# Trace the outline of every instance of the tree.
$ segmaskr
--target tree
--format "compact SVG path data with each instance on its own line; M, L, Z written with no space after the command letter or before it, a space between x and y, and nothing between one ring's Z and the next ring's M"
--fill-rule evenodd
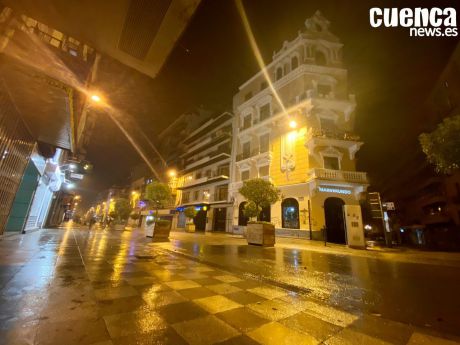
M447 118L441 123L437 127L432 133L423 133L418 137L423 151L427 157L428 162L435 165L436 171L444 173L449 173L460 168L460 115Z
M155 181L155 182L147 185L145 193L145 197L149 202L155 209L156 211L155 215L155 219L157 219L159 209L167 207L171 203L172 199L172 193L171 189L168 184Z
M280 200L280 196L281 192L270 182L260 178L257 178L245 181L244 180L243 186L239 189L239 193L247 199L249 204L253 203L253 205L249 207L253 213L257 218L259 220L260 213L263 207L267 207L275 203ZM249 216L248 214L245 215Z
M113 212L118 222L121 222L127 220L132 210L131 207L129 200L124 198L119 198L115 199L114 207L114 211Z
M197 215L197 211L196 211L195 207L187 207L184 212L185 216L189 219L191 220Z
M258 216L262 210L263 209L259 206L255 206L257 205L252 201L248 201L244 206L244 208L243 212L246 217L251 218L258 217Z

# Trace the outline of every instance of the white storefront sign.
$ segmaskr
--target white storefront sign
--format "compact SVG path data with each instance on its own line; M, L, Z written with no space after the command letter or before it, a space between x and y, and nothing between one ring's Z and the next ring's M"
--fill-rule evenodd
M327 187L319 186L318 189L319 192L332 193L348 195L352 195L352 191L347 189L338 188L334 187Z

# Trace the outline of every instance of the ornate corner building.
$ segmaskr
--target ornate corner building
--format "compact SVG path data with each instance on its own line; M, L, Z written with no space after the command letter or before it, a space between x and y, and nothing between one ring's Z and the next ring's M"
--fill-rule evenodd
M234 201L233 224L234 230L241 229L249 221L243 216L244 198L237 192L245 180L258 177L272 181L282 192L282 200L262 211L261 219L273 222L277 228L277 234L300 237L322 238L326 235L329 242L346 243L342 205L359 205L359 196L368 186L366 173L356 171L355 156L363 142L353 132L356 104L354 96L348 93L347 72L342 63L343 43L329 31L330 22L317 11L312 17L306 20L304 29L292 42L285 41L281 49L273 54L273 60L265 66L269 79L262 70L240 86L239 91L234 97L234 126L230 196Z

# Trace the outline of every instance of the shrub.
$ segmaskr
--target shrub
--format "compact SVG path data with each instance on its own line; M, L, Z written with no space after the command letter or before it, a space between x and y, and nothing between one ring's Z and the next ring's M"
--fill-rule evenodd
M259 220L260 213L263 207L266 207L277 202L280 198L281 191L270 182L260 178L257 178L244 181L243 186L239 189L239 193L247 199L249 204L252 202L255 206L249 206L250 211L251 215L256 213L255 217ZM249 215L245 213L246 216L250 216ZM246 206L245 209L246 212Z
M184 212L185 216L190 219L195 217L197 215L197 211L196 211L195 207L187 207Z

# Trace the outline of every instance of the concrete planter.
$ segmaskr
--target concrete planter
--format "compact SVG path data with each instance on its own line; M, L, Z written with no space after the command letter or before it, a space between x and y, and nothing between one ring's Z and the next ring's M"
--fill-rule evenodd
M248 244L254 245L258 245L266 247L271 247L275 245L275 228L273 224L265 223L248 223L246 230L246 237Z
M186 224L185 231L189 233L194 233L195 231L195 226L192 222L191 224Z
M171 228L171 224L165 225L163 225L155 224L153 231L153 235L152 237L154 241L157 240L168 240L169 238Z

